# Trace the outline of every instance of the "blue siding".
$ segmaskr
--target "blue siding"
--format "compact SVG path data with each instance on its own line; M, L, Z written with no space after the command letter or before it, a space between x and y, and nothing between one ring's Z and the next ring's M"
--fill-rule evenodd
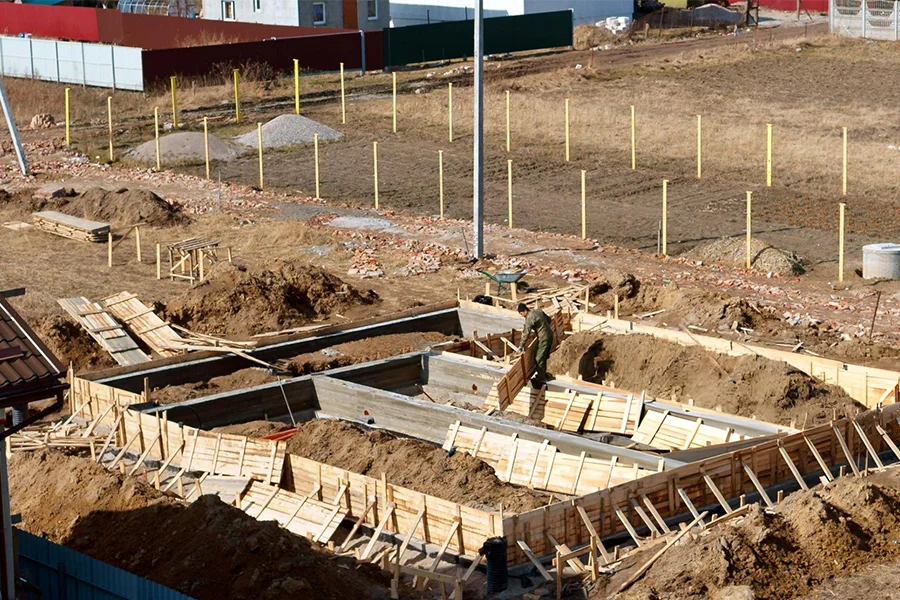
M190 597L49 541L17 529L20 576L29 583L41 589L41 593L28 592L22 597L26 600L191 600Z

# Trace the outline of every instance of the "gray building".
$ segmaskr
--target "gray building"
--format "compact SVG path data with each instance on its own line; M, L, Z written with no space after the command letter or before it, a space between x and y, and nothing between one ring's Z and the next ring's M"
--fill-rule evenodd
M390 0L204 0L201 17L206 19L279 25L370 30L379 30L388 26L390 21Z

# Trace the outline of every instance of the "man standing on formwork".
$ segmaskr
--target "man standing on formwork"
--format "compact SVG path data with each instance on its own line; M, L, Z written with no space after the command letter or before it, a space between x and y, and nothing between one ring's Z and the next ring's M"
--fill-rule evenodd
M532 382L533 387L538 388L548 381L547 362L554 339L550 318L541 309L537 308L530 310L524 303L520 303L516 309L525 319L525 324L519 349L520 353L524 351L529 337L533 331L538 339L535 357L536 373Z

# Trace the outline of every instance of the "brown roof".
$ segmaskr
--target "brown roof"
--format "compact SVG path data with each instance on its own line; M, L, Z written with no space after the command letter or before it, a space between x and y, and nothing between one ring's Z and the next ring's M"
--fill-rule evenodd
M11 306L5 297L0 294L0 397L8 393L17 392L24 389L39 388L45 385L55 385L65 370L58 360Z

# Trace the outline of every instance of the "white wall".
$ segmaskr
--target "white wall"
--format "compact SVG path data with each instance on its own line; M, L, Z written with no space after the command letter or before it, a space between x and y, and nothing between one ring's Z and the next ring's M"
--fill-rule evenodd
M604 20L608 17L632 16L634 9L634 0L524 0L526 14L569 9L573 9L573 21L574 25L585 23L593 23Z
M612 16L631 16L634 9L633 0L484 0L485 17L509 16L572 9L575 24L600 21ZM391 0L391 18L392 26L401 26L427 23L429 16L431 22L462 20L466 18L473 19L475 0Z

